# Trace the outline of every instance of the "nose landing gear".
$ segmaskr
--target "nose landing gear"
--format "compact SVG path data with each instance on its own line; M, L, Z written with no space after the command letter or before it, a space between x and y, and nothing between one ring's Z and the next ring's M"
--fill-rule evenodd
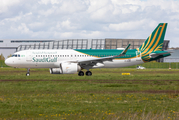
M26 76L30 76L30 68L28 68L27 71Z

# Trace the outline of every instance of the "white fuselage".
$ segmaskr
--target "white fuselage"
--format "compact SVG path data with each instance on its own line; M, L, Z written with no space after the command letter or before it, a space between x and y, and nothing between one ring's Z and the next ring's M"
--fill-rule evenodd
M96 58L96 57L85 54L74 50L26 50L18 52L17 52L14 54L18 56L9 57L11 58L6 59L5 63L10 66L18 68L59 68L59 66L61 63L68 62L72 61L78 63L79 60L84 60ZM98 63L95 67L94 65L93 68L116 68L130 66L139 64L143 63L141 57L134 57L136 58L120 59L115 59L112 61L104 61L102 66L99 64Z

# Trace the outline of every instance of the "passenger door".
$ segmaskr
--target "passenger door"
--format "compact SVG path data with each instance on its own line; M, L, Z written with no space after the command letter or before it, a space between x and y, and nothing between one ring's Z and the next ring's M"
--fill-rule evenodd
M26 54L26 60L27 62L31 62L32 60L32 55L30 51L27 51Z

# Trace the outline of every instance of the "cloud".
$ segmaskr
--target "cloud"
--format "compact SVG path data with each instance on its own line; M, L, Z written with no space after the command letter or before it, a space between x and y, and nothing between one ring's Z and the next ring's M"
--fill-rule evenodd
M179 1L173 0L111 0L32 0L28 1L20 0L0 0L0 39L58 39L89 38L87 39L96 38L132 38L136 39L147 38L150 34L160 22L165 22L169 23L167 31L166 38L167 39L171 40L170 46L176 46L176 42L178 37L179 27Z
M19 0L1 0L0 3L0 14L4 13L5 12L9 9L9 7L16 5L21 1Z
M134 30L141 26L144 22L146 20L141 20L139 21L135 21L125 22L117 24L109 24L109 29L112 30L119 31L123 31Z
M41 0L37 3L42 4L46 4L44 5L51 4L59 4L59 0Z

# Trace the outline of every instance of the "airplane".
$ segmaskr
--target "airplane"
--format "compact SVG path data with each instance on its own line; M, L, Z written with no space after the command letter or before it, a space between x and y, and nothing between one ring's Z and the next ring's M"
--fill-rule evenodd
M162 48L165 34L167 26L167 23L159 23L159 24L151 34L139 48L135 49L129 49L130 45L130 44L124 49L69 49L56 49L58 50L51 49L43 50L45 49L37 50L25 50L14 53L11 57L5 60L5 64L12 67L19 68L27 68L27 71L26 76L30 76L30 68L49 68L51 74L73 74L78 72L79 77L80 76L84 76L84 72L81 70L86 69L87 71L85 72L86 76L91 76L92 74L93 73L89 70L95 68L114 68L125 67L144 63L159 59L160 58L166 57L171 55L170 52L164 51L162 51Z

